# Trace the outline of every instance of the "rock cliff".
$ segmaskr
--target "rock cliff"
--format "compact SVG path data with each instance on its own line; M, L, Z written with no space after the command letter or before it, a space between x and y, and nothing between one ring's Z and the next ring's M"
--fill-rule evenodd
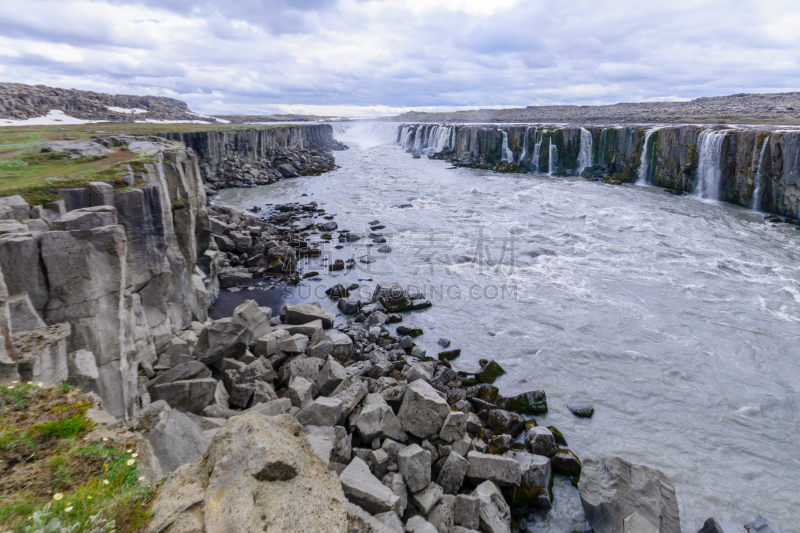
M193 132L179 132L166 134L167 139L180 141L198 153L202 177L213 188L252 186L271 183L280 178L301 175L313 175L333 169L335 160L329 151L347 148L333 138L333 129L329 124L316 125L288 126L277 128L257 128L242 130L220 130Z
M452 161L458 165L512 172L537 172L560 176L571 175L604 180L611 183L636 182L645 183L800 219L800 132L754 127L732 127L688 125L648 126L506 125L451 125L417 124L396 126L393 132L397 142L410 151Z
M77 371L88 373L81 383L98 391L109 413L128 420L135 414L138 395L137 375L140 364L150 365L169 347L176 333L189 327L193 321L206 321L208 307L216 294L216 252L208 251L210 234L205 192L195 152L166 144L146 163L136 166L125 181L136 186L118 187L98 182L82 188L59 190L62 200L27 210L30 215L6 212L0 223L0 262L9 296L25 295L27 305L8 307L9 303L0 301L11 320L10 345L6 345L6 374L13 374L14 363L21 378L53 384L72 377L67 364L67 353L91 352L95 360ZM16 323L35 324L42 319L47 326L22 333ZM19 196L0 199L3 206L26 204ZM28 343L28 349L16 351L22 341ZM0 329L0 334L7 340L10 335ZM35 318L20 317L20 313L31 315Z

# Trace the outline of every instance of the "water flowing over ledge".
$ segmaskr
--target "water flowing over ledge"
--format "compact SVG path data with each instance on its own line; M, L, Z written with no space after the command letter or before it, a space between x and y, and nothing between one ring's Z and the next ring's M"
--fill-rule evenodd
M457 125L376 123L351 126L368 128L370 133L399 144L408 151L450 161L455 165L509 172L535 172L558 176L581 176L617 184L624 183L650 184L714 201L722 201L794 218L800 218L800 131L741 126L666 125L657 127L650 126L492 125L470 124Z

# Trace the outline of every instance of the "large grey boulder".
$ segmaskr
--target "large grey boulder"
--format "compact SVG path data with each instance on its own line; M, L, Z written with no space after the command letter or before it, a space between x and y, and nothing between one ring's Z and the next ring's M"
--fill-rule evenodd
M317 320L321 320L324 328L332 328L335 317L332 313L327 312L315 305L309 304L294 304L284 306L281 315L284 316L287 324L305 324Z
M476 488L471 494L480 500L479 521L480 525L479 528L482 533L511 533L510 523L511 519L510 510L499 488L495 484L490 481L485 481ZM620 529L619 532L624 531Z
M480 525L480 515L481 500L476 496L464 494L458 494L454 504L454 525L477 531Z
M212 376L211 371L203 364L198 361L190 361L178 365L149 381L145 386L148 388L158 385L184 380L188 380L202 378L208 378Z
M717 520L713 518L708 518L698 533L751 533L743 525L730 522Z
M578 488L587 520L596 533L613 533L630 530L635 525L638 530L648 530L660 533L680 533L679 511L674 486L670 479L660 471L647 467L634 464L617 457L609 457L598 461L588 460L584 461Z
M538 455L549 457L553 457L557 450L555 438L550 429L539 426L530 428L527 433L525 439L532 453Z
M373 476L367 464L356 456L339 477L344 493L350 501L358 505L371 514L376 514L390 511L399 512L399 498L392 491Z
M385 401L380 394L369 394L366 399L357 422L356 427L363 442L370 442L376 438L388 437L396 441L405 442L408 438L391 408Z
M467 477L473 482L478 483L484 481L490 481L502 486L512 486L519 485L521 480L521 469L519 463L512 457L486 454L475 451L470 451L467 456L469 463L469 468L467 472Z
M422 517L417 515L410 518L406 524L405 529L405 533L439 533L436 527Z
M467 472L469 468L469 462L462 456L456 452L451 452L448 456L439 474L437 481L446 494L456 495L462 485Z
M324 396L330 395L348 376L343 366L337 362L334 358L330 357L322 368L316 383L320 394Z
M356 504L348 502L346 506L347 516L348 521L347 526L349 532L368 533L404 533L402 528L398 531L386 523L385 519L380 519L377 517L383 517L388 513L382 513L374 517ZM397 518L396 513L392 513Z
M416 492L422 490L430 484L431 480L431 473L432 457L430 452L421 448L417 443L400 450L397 454L397 459L399 470L405 480L408 487L411 492Z
M297 413L296 418L302 425L329 426L335 426L340 418L342 411L342 403L340 399L321 397L315 400Z
M327 333L331 340L333 347L332 355L336 357L347 358L352 356L354 352L353 341L349 335L334 329L332 330L328 330Z
M246 350L248 345L247 338L249 334L245 326L235 323L229 318L224 318L213 322L203 328L199 335L194 354L200 362L210 365L225 357L235 357L241 354Z
M432 386L423 380L418 380L408 385L397 417L404 430L420 438L426 438L438 433L442 427L444 420L450 412L449 405Z
M249 300L244 303L236 307L231 317L231 323L243 326L250 334L249 339L243 339L249 345L252 339L259 339L273 331L269 323L269 318L254 300Z
M442 489L437 483L430 483L428 486L421 490L412 494L413 501L417 509L425 515L428 515L435 506L442 498L444 494Z
M79 157L94 156L106 156L114 153L113 151L96 142L83 140L66 140L62 141L53 141L48 143L42 148L42 152L68 152L74 154Z
M185 414L171 408L163 401L155 401L138 415L135 426L149 442L159 465L161 476L169 474L182 465L194 462L206 452L209 442L198 425Z
M308 425L303 428L310 445L315 454L323 461L325 465L329 464L334 446L336 441L336 431L334 427L326 426L312 426Z
M781 533L781 530L771 521L759 515L755 520L744 525L745 528L751 533Z
M448 442L453 442L462 438L466 434L467 414L460 411L452 411L447 414L439 434L442 439Z
M171 382L153 386L147 389L153 401L164 400L174 409L191 412L197 414L201 414L205 408L213 403L218 381L212 378L195 379Z
M254 413L231 418L217 432L209 445L207 457L184 467L171 476L157 494L145 533L204 531L208 533L231 533L235 531L266 531L281 533L347 532L346 500L335 474L327 469L321 459L315 454L298 422L286 414L269 418Z

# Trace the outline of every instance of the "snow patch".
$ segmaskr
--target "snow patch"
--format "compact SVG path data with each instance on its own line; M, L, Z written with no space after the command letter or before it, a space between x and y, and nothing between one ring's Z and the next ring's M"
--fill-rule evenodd
M0 127L5 126L20 126L43 125L67 125L88 124L100 122L91 120L81 119L69 116L60 110L51 110L47 115L39 117L35 117L24 120L16 120L0 118Z

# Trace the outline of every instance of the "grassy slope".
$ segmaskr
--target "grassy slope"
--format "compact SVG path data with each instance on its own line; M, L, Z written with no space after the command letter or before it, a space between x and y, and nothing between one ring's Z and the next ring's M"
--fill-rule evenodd
M146 522L148 505L155 490L154 485L141 486L131 442L119 443L86 436L94 424L86 416L86 409L91 405L91 398L67 386L42 387L31 384L7 384L0 385L0 532L23 533L30 526L35 526L37 521L47 523L55 519L73 532L90 531L93 516L116 522L117 531L136 531ZM46 516L35 514L45 510Z
M77 187L92 181L111 181L123 174L117 167L124 162L148 161L148 156L139 156L116 148L114 154L105 157L72 159L67 154L41 153L41 148L48 142L54 140L90 140L98 135L95 131L99 130L111 134L126 134L144 135L175 131L192 131L262 129L293 126L269 125L259 126L183 124L96 124L65 126L0 127L0 197L20 194L32 205L39 205L59 198L54 192L54 188Z

